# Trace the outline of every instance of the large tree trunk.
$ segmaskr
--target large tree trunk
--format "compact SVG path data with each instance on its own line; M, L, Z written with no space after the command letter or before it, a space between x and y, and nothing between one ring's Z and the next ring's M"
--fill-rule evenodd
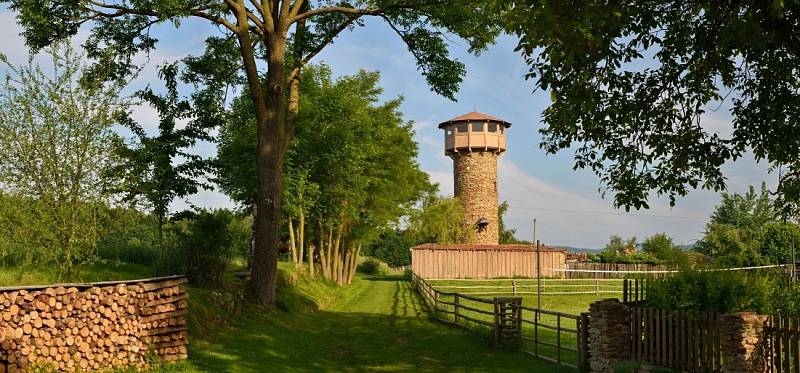
M284 73L286 39L282 34L269 36L269 46L267 83L263 116L257 115L258 138L257 157L257 205L255 248L253 267L251 273L251 289L256 302L265 305L271 305L275 302L276 289L279 234L281 219L283 163L288 144L288 136L285 129L284 114L284 99L285 77ZM239 43L242 49L250 48L243 43ZM251 96L261 92L251 92ZM254 96L254 102L258 101Z

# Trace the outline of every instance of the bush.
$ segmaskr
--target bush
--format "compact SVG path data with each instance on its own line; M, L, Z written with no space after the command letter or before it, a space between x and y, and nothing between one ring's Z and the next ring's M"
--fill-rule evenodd
M373 258L368 258L358 265L357 272L368 275L375 275L382 274L381 263L380 261Z
M624 255L613 252L603 251L597 254L587 254L587 261L595 263L610 263L633 264L661 264L661 261L651 255L645 253L641 253Z
M751 273L734 271L684 271L671 277L652 280L647 289L645 305L672 310L706 311L727 313L745 311L753 311L761 313L771 312L775 307L771 296L778 288L778 280L772 275L755 272Z
M223 283L223 273L235 256L243 251L242 246L248 244L250 235L249 230L242 229L241 220L230 211L231 210L201 210L189 211L178 214L173 228L174 232L175 259L181 260L176 267L186 274L190 282L201 287L221 287Z
M100 216L100 239L98 243L98 257L103 259L150 266L158 261L159 253L157 218L151 214L144 213L134 209L122 208L106 208Z
M410 247L413 246L413 242L402 233L392 230L387 230L382 232L376 240L365 248L364 252L365 256L371 256L376 258L385 263L390 267L398 267L410 265L411 263Z
M790 223L771 223L764 226L762 229L759 252L770 264L782 264L791 263L792 247L800 244L800 229L797 225Z

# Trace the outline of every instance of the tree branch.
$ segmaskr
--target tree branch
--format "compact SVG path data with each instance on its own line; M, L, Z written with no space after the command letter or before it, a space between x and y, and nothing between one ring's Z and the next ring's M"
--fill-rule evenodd
M329 7L313 9L296 16L291 19L291 23L318 15L330 13L336 13L349 14L358 16L371 15L378 15L384 12L386 10L382 8L361 9L342 6L332 6Z
M87 10L102 17L112 18L123 15L130 14L152 17L156 17L160 18L160 14L151 10L135 9L113 4L108 4L93 0L88 0L88 3L97 7L116 10L118 12L112 13L107 13L97 9L89 7L83 7ZM235 33L237 28L227 20L221 17L213 15L203 12L204 8L197 8L188 10L189 15L206 19L224 26Z
M328 45L344 30L361 16L353 16L341 24L332 32L328 34L324 41L317 46L317 47L304 57L300 56L296 56L300 59L297 65L292 70L289 75L288 80L292 80L299 73L300 69L318 54Z
M381 8L355 8L344 6L334 6L312 9L292 17L291 20L291 24L300 20L318 15L330 13L337 13L361 16L371 16L384 14L387 10L404 9L409 9L432 6L446 4L449 0L438 0L434 1L424 0L411 0L407 2L393 5L389 7Z

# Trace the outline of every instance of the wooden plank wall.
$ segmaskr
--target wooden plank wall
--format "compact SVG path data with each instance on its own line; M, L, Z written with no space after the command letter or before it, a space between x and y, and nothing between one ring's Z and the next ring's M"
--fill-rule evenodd
M536 277L536 251L506 250L479 250L413 249L412 254L412 271L423 278L440 279L467 279L508 278L523 277L532 278ZM565 253L560 251L546 251L540 253L542 262L541 268L543 277L563 277L563 272L554 269L565 269Z

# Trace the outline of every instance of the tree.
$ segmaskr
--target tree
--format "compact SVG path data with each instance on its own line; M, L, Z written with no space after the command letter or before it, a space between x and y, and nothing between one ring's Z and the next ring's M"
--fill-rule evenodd
M792 109L800 106L800 8L797 2L760 2L736 1L721 3L694 0L678 2L664 1L591 2L576 3L566 10L561 2L508 2L504 18L506 29L520 37L518 48L530 66L529 78L535 79L538 87L550 93L552 104L544 111L543 148L549 153L575 148L575 167L592 169L614 196L614 206L645 208L651 192L669 197L672 204L690 188L725 189L725 179L721 166L751 150L757 159L767 160L774 168L784 168L778 192L787 207L800 196L800 138L797 131L800 113ZM702 124L705 113L721 107L723 102L730 102L733 119L730 137Z
M115 191L124 194L124 200L131 201L143 197L158 219L158 238L161 260L166 258L163 235L170 204L175 198L180 198L197 193L199 188L211 188L199 179L212 169L209 162L201 157L186 151L201 140L212 141L206 129L217 125L221 120L218 114L205 112L209 108L193 106L189 101L180 99L177 90L178 64L166 64L159 70L159 77L165 81L167 92L166 96L159 96L149 88L137 93L138 97L156 109L159 115L158 134L150 137L141 125L130 119L125 121L125 125L135 135L135 142L131 144L120 144L115 149L122 162L109 171L122 181ZM178 121L189 120L188 124L180 128ZM218 119L208 120L214 117Z
M664 233L657 233L647 238L642 244L642 248L644 253L652 256L659 260L684 266L689 264L689 259L684 251L674 245L672 238Z
M722 193L722 202L717 206L712 214L710 224L718 224L727 225L739 229L757 230L766 224L777 220L777 214L774 208L774 204L770 197L765 185L762 183L760 194L756 194L754 187L750 186L748 192L744 195L736 194Z
M520 241L515 237L516 229L507 229L504 220L504 216L510 206L506 200L498 206L499 227L498 225L499 233L499 244L507 244L530 243L526 241Z
M430 186L427 175L419 169L416 159L418 150L413 140L411 123L405 122L398 110L400 99L380 103L379 73L363 72L333 80L329 68L323 66L304 69L300 99L301 106L317 108L299 113L297 132L288 150L284 168L286 187L283 189L290 245L298 248L295 254L299 263L299 249L309 240L306 252L310 270L317 253L323 276L341 284L350 283L362 247L378 237L380 232L398 221ZM238 153L254 147L254 139L248 136L254 129L244 127L255 122L250 100L236 99L231 119L221 130L218 178L228 180L222 189L243 204L248 204L252 199L255 182L254 173L245 170L256 168L255 158ZM296 217L298 226L293 230L293 221ZM311 229L306 233L306 221Z
M54 3L44 7L38 0L4 0L16 11L28 45L35 49L76 34L81 24L94 23L92 34L85 44L89 57L98 60L92 75L123 79L135 70L134 55L154 49L157 41L148 34L152 25L169 22L179 26L181 19L194 18L209 22L220 29L224 36L209 38L205 55L192 61L198 72L189 78L212 83L214 88L224 88L225 84L245 80L254 109L257 127L257 186L254 257L250 286L256 301L262 304L274 304L276 287L279 231L281 222L283 175L282 168L289 143L294 134L299 107L300 78L303 67L345 30L364 25L362 17L376 17L385 21L407 46L432 89L451 99L465 73L464 64L448 56L445 32L457 35L468 43L471 52L478 53L492 42L500 31L494 9L482 1L373 0L350 2L283 0L246 1L242 0L211 0L200 2L159 0L140 2L125 0L110 3L91 0ZM244 80L238 67L243 66Z
M704 238L697 243L696 250L701 253L714 259L714 263L718 266L725 267L754 266L766 264L765 259L760 255L758 250L759 244L758 240L759 238L758 232L749 230L739 229L725 225L719 224L708 224Z
M656 257L660 257L660 254L668 252L674 248L674 245L671 237L668 236L664 233L658 233L654 235L647 238L642 244L643 251Z
M462 223L465 212L462 203L456 198L445 198L439 197L434 193L430 193L423 201L421 208L410 213L408 230L410 237L417 243L431 243L448 244L464 242L472 242L474 232L470 229L464 229Z
M383 231L379 234L378 238L365 247L364 255L374 257L385 263L391 267L411 266L411 259L410 248L416 244L406 236L405 232L390 228Z
M110 147L119 140L111 128L120 123L120 119L127 108L127 103L118 96L119 86L81 85L78 81L85 69L81 62L81 57L68 46L57 45L47 50L53 65L52 76L47 76L30 57L27 66L13 66L0 54L0 60L8 66L7 75L0 91L0 186L24 202L20 209L31 209L39 224L46 227L50 233L36 238L34 242L44 247L40 261L56 263L68 278L77 271L76 264L91 261L94 256L97 242L97 208L106 200L108 188L112 181L103 172L116 161ZM20 227L23 231L34 227Z
M637 249L636 237L632 237L625 242L620 236L616 235L612 235L610 238L609 243L604 246L603 251L606 253L611 254L619 256L624 256L630 254L635 254Z
M792 259L792 249L796 252L800 251L800 227L792 223L784 223L777 222L764 225L760 241L759 253L771 264L782 264L791 263Z

